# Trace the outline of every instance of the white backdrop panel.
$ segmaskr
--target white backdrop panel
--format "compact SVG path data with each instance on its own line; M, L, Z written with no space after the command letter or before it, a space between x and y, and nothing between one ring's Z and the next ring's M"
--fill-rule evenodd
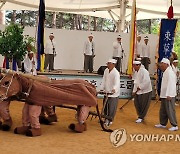
M45 43L50 33L53 32L55 36L57 56L55 58L55 69L60 69L79 70L83 70L83 65L84 61L83 50L84 43L88 38L87 39L88 35L92 32L87 31L68 30L52 29L45 29ZM106 65L106 61L110 58L112 57L112 45L114 41L115 41L118 34L117 33L107 32L93 32L95 44L95 52L96 56L94 59L94 70L96 71L101 66ZM154 59L157 48L158 40L158 36L156 35L151 35L153 34L147 36L149 36L149 43L151 47L151 60L152 62L150 66L150 74L154 73L155 67L155 59ZM124 57L123 64L123 70L125 73L126 67L127 69L127 64L129 53L129 34L125 33L122 33L122 42L125 53L126 56ZM36 28L32 27L25 27L24 35L29 35L35 38ZM3 61L3 57L1 56L0 55L0 60L1 66ZM2 30L5 28L1 24L0 29ZM142 44L143 42L143 37L146 35L142 35Z

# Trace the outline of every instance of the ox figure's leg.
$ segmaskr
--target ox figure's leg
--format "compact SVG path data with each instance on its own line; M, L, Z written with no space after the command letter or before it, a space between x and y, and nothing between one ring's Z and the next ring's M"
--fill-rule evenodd
M15 128L14 133L17 134L26 134L28 136L40 136L41 134L41 132L39 120L39 116L41 111L41 106L32 105L28 105L30 104L25 103L22 113L22 120L23 126Z
M49 125L50 124L53 122L57 122L57 116L53 109L53 106L43 106L41 112L39 119L40 123L43 124ZM47 118L45 114L45 112L48 116Z
M20 127L17 127L14 129L14 133L17 134L23 134L23 135L27 133L25 132L29 131L27 130L31 128L30 124L29 111L29 105L26 103L25 102L22 112L22 124L24 124Z
M0 117L2 118L3 122L1 122L1 128L4 132L5 131L11 130L10 129L12 125L12 121L9 110L10 101L1 101L0 104Z
M48 116L47 118L50 123L55 122L57 122L57 116L53 108L53 106L44 106L44 109L46 113Z
M26 132L26 136L30 136L31 137L36 136L40 136L41 134L41 130L39 121L39 117L41 112L42 107L41 106L31 105L30 105L29 109L29 113L31 124L31 129L30 129Z
M82 132L87 130L87 124L85 122L88 116L90 107L84 105L82 106L78 106L77 114L77 118L78 122L77 124L71 124L69 125L69 129L70 129L76 132L81 133L82 133Z

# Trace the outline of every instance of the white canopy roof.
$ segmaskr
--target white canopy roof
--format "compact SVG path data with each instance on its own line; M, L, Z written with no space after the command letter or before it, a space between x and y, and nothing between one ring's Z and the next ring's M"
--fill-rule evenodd
M111 19L111 15L113 15L114 19L118 21L120 14L120 7L121 9L120 2L121 0L45 0L46 10L52 11L65 12L69 12L94 16L100 17L107 18ZM162 18L166 18L166 14L168 9L170 5L170 0L136 0L138 14L137 15L137 19L143 19ZM1 0L0 5L1 3L1 10L38 10L39 0ZM173 0L173 5L174 9L175 17L178 18L180 17L180 0ZM131 9L132 1L134 0L122 0L127 2L126 8L126 20L130 20Z

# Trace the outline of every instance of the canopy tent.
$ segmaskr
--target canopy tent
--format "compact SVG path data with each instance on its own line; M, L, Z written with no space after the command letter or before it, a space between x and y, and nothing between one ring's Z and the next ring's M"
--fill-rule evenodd
M119 20L119 18L123 13L124 11L126 20L130 20L130 15L132 3L133 0L45 0L46 6L46 10L52 11L63 12L81 13L82 14L100 17L107 18L111 19L113 16L114 20ZM170 5L170 0L137 0L137 19L144 19L161 18L165 18L166 16L167 11ZM39 1L40 0L1 0L0 5L1 10L34 10L38 9ZM180 17L180 0L173 0L174 11L175 13L175 17Z
M59 1L55 0L45 0L46 8L47 11L64 12L72 13L81 14L99 17L110 19L113 19L118 29L118 31L123 31L126 29L124 28L128 26L128 21L131 20L131 15L132 1L134 0L90 0L92 1L84 0L63 0ZM171 3L171 0L138 0L136 1L137 11L137 20L144 19L162 18L166 18L167 11ZM39 0L1 0L0 3L0 9L3 10L37 10L39 5ZM174 12L175 18L179 18L180 16L180 1L178 0L173 0Z

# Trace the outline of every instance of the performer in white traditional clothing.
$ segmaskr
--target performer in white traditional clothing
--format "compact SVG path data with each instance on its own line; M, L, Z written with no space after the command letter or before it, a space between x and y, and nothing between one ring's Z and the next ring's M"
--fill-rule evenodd
M179 83L180 85L179 81L180 83L179 78L179 73L178 64L178 60L173 60L171 67L172 65L172 69L176 76L177 90L177 99L179 96L180 88L179 90L180 86ZM174 103L176 104L175 105L179 106L177 105L179 105L179 101Z
M89 40L85 41L84 46L83 53L84 51L84 71L86 72L90 71L88 72L91 73L93 72L93 62L95 55L95 44L93 40L93 36L91 33L88 37L88 39Z
M178 79L179 75L178 62L178 60L173 60L172 67L173 71L177 77Z
M133 68L133 72L132 79L134 81L136 77L138 72L134 70L136 69ZM140 61L140 63L142 59L140 58L136 58L135 61ZM145 68L143 64L141 62L141 68Z
M141 36L139 34L137 37L136 49L135 52L135 57L138 58L139 58L142 53L142 49Z
M148 43L149 39L148 36L145 36L144 39L144 44L142 44L142 50L140 56L142 59L142 63L148 71L149 68L149 64L151 63L150 56L150 45Z
M105 125L107 126L111 125L116 113L118 102L119 97L120 93L120 75L116 68L115 67L117 61L114 59L110 59L107 63L107 67L104 72L102 83L100 87L100 90L105 92L108 93L112 93L112 95L109 95L107 96L108 98L104 108L104 114L111 118L109 119L111 120L106 119L105 121ZM106 99L105 97L104 100Z
M144 119L147 113L149 108L152 95L152 87L150 78L149 73L142 65L141 67L141 62L139 61L134 61L133 63L133 67L137 73L134 82L133 92L134 100L135 107L138 115L138 120L137 118L136 123L141 123Z
M56 43L54 39L54 34L52 33L50 33L49 38L46 42L45 49L44 54L45 52L45 64L44 69L48 69L47 68L49 64L49 71L53 71L54 69L54 58L57 54L56 49Z
M119 36L118 34L117 39L113 44L113 59L116 59L117 60L116 67L117 70L122 73L122 62L124 54L124 52L121 40L122 38L120 34Z
M174 131L178 130L176 115L175 110L175 106L176 88L176 76L172 69L171 65L170 67L170 62L168 59L164 58L161 60L160 67L160 68L163 72L162 80L161 85L160 97L161 99L160 116L160 124L155 125L155 127L160 128L166 128L168 121L169 120L172 126L173 127L169 128L169 131Z
M32 51L28 52L28 54L27 59L26 57L24 61L24 65L25 73L26 73L34 75L37 75L37 62L35 57L34 59L34 53Z

